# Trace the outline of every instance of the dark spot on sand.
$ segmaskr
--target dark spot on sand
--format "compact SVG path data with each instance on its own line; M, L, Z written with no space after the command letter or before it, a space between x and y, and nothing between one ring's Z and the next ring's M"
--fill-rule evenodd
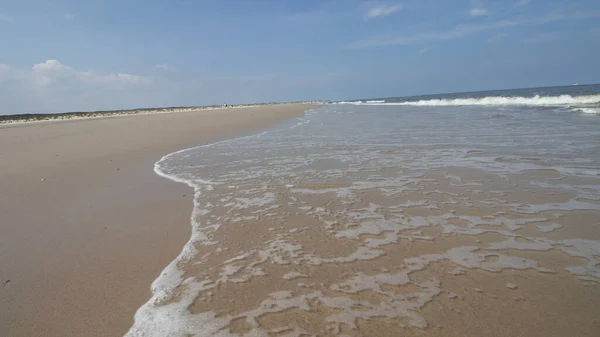
M185 194L183 195L182 196L182 197L186 197L188 195Z
M5 285L9 284L11 281L12 280L8 279L4 281L3 280L2 284Z
M117 168L117 171L121 170L119 169L121 168Z
M109 228L108 227L104 227L105 230Z

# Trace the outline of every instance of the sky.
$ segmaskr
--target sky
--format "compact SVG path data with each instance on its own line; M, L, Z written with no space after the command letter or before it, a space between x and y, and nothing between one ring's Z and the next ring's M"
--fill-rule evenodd
M600 0L447 0L362 1L350 0L0 0L0 114L62 112L154 107L332 99L337 100L559 85L600 83Z

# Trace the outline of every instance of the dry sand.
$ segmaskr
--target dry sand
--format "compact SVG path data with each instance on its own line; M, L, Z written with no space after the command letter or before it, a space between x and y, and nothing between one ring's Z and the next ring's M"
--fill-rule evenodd
M176 150L252 131L279 120L300 114L311 105L291 104L264 107L67 121L0 126L0 282L0 336L122 336L131 325L135 310L149 298L151 282L168 262L176 256L189 236L189 217L192 206L192 190L158 176L153 172L153 163L163 155Z

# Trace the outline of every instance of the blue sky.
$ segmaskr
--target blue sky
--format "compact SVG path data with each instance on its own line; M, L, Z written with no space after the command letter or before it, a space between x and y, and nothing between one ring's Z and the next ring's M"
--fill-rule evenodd
M68 0L0 0L0 113L48 112L253 102L401 96L432 93L600 82L600 0L445 0L365 1L343 0Z

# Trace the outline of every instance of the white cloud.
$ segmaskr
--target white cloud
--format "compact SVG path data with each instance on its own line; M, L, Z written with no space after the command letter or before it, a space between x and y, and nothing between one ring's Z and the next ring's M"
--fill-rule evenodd
M48 60L39 64L35 64L32 68L32 74L31 74L38 84L44 85L48 85L58 80L68 78L74 79L78 81L90 84L142 84L151 82L151 79L146 77L123 73L99 74L93 71L78 71L70 67L63 64L57 60Z
M67 71L73 69L69 67L64 65L57 60L47 60L45 62L33 65L32 69L34 72L53 71Z
M64 64L57 60L48 60L26 68L12 68L7 65L0 65L0 114L6 113L43 112L56 112L90 110L113 108L142 106L153 100L156 93L147 92L152 89L153 79L148 77L125 73L102 73L94 71L83 71Z
M472 0L471 3L472 7L469 12L469 15L475 17L480 16L484 16L488 14L488 10L484 7L483 3L479 0Z
M520 7L528 5L532 0L519 0L518 2L517 0L516 6Z
M527 25L536 26L544 25L553 22L582 20L594 18L600 18L600 11L592 11L590 12L578 12L567 14L555 13L551 13L543 17L526 19L512 20L503 20L480 25L464 24L458 25L446 30L440 31L420 33L411 35L392 37L387 36L383 37L379 36L372 37L349 44L348 47L354 49L383 46L402 45L407 45L423 41L442 40L448 40L460 38L476 33L486 31Z
M50 60L42 62L35 66L19 67L1 67L0 74L0 114L41 113L127 109L149 107L184 106L245 103L279 101L291 101L333 97L344 93L343 84L347 82L345 73L340 70L325 73L315 72L310 69L298 69L290 73L272 74L253 73L245 74L218 75L214 73L206 73L201 76L196 76L186 72L163 74L157 73L151 78L137 75L115 72L83 71L73 66Z
M373 19L375 18L388 16L397 12L402 9L402 5L397 4L395 5L382 5L370 8L365 15L365 19Z
M15 21L10 17L1 13L0 14L0 22L4 22L11 23Z
M166 63L162 63L160 64L156 64L155 67L156 69L160 69L161 70L166 71L171 69L170 65Z
M429 48L427 47L425 48L421 48L423 49L419 50L417 54L420 55L427 53L429 50Z
M48 86L54 82L61 81L66 79L71 76L73 72L72 68L64 65L57 60L48 60L38 64L34 64L31 69L31 73L23 73L23 77L27 78L35 86L40 87L44 87Z

